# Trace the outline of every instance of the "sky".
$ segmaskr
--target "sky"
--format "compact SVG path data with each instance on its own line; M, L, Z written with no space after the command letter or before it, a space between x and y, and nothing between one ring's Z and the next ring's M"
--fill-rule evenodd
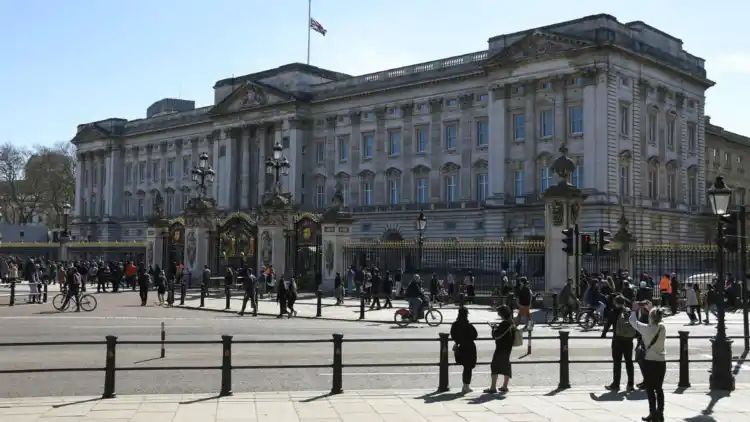
M219 79L247 74L293 62L306 62L308 0L66 0L0 0L0 143L10 142L28 147L71 140L78 124L113 117L130 119L143 118L149 105L165 96L195 100L198 107L213 104L213 84ZM746 115L750 73L750 26L747 22L750 1L624 1L616 2L592 1L388 0L313 0L311 15L329 31L325 37L312 32L311 65L356 75L487 49L487 38L598 13L609 13L622 22L641 20L683 40L686 51L706 59L708 77L717 83L707 91L706 114L726 129L750 136L750 116Z

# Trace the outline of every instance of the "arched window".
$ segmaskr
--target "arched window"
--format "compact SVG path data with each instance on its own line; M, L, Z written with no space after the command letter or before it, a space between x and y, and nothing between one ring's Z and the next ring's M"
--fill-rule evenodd
M474 165L474 193L474 199L481 202L485 202L487 200L489 192L488 173L488 166L487 161L483 160L478 160Z
M458 174L460 167L454 163L448 163L442 167L443 179L443 200L446 202L455 202L459 200L459 195Z
M401 200L401 170L394 168L389 168L386 172L386 177L387 181L386 188L387 190L386 195L388 199L388 204L393 205L398 205Z
M666 164L666 187L667 199L672 203L676 203L678 195L677 182L677 164L673 161L671 161Z
M336 176L336 182L338 187L341 191L343 199L343 206L348 207L350 203L351 199L350 181L350 177L348 173L343 172L339 172Z
M658 199L659 185L658 186L659 172L659 164L658 159L654 158L650 158L648 162L647 180L648 192L648 198L654 200Z
M424 166L418 166L413 169L414 177L414 183L415 195L416 203L424 204L429 202L430 195L429 186L429 177L430 169Z
M622 151L619 156L619 191L621 198L629 198L631 195L631 168L632 156L630 151Z
M360 205L365 206L369 206L374 204L373 192L374 176L372 172L368 171L364 171L360 173Z
M691 206L698 206L698 194L697 171L697 166L692 166L687 169L687 178L688 200L688 204Z

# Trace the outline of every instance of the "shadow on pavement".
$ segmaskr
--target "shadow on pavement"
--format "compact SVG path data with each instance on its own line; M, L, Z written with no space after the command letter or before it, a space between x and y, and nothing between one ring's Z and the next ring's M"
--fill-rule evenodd
M501 394L497 394L483 393L483 394L475 398L468 400L468 404L481 404L496 400L504 400L506 395Z
M214 396L199 398L194 400L186 401L182 401L178 403L182 405L188 404L192 404L207 401L213 400L222 397L221 395L214 395Z
M738 375L742 366L745 362L749 351L745 350L739 357L739 359L735 365L735 369L734 367L733 372L734 375Z
M713 413L713 409L718 401L725 397L729 397L731 393L727 391L721 391L717 390L715 391L711 391L707 394L711 399L707 407L701 412L703 416L711 415Z
M320 395L305 399L300 401L301 403L305 403L314 402L314 401L330 397L335 396L335 394L329 393L325 393Z
M423 399L425 403L433 403L456 400L466 395L462 392L450 393L442 393L437 391L435 392L426 394L415 398L416 399Z
M133 364L138 364L147 362L157 360L163 359L160 357L153 357L155 358L151 358L138 361L133 362Z
M546 396L554 396L563 391L567 390L567 388L557 388L543 395Z
M598 396L594 393L589 394L592 400L601 402L606 401L624 401L626 397L626 392L616 392L610 391L605 393Z
M98 398L93 398L89 399L74 401L75 402L64 403L51 406L54 408L58 408L79 404L90 402L99 401L103 399L96 397Z

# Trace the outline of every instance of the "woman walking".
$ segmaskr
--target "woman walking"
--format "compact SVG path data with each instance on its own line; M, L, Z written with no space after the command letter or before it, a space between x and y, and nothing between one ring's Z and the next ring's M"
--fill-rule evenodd
M500 323L492 327L492 335L496 344L496 348L491 363L491 387L483 391L486 393L493 394L499 392L508 393L508 383L512 375L512 370L510 362L510 355L514 341L516 328L512 321L512 314L510 308L506 305L501 305L498 309L498 314L502 320ZM497 388L497 379L500 374L504 376L503 383L499 390Z
M391 298L392 294L393 286L393 279L390 273L390 271L386 271L384 280L383 281L383 292L385 304L384 302L384 308L392 308Z
M475 328L468 320L468 309L462 306L458 311L458 317L451 327L450 333L451 337L455 342L454 350L456 363L463 366L463 371L462 378L463 384L462 393L466 394L473 391L470 387L473 369L476 365L477 357L477 351L475 341L477 338L477 332Z
M685 290L686 294L686 301L687 313L689 317L690 321L690 325L694 325L697 320L699 324L701 320L698 298L697 292L693 286L688 285ZM697 282L693 285L697 288ZM697 318L696 315L696 309L698 309Z
M297 287L296 282L294 276L285 282L287 283L285 287L286 291L286 297L288 312L288 318L290 318L297 315L297 311L293 309L297 298Z
M660 422L664 421L664 400L663 383L666 370L666 352L665 347L666 329L662 322L663 312L661 308L653 308L649 313L649 320L648 325L638 321L636 312L632 310L629 320L631 326L635 328L642 337L644 348L642 363L642 369L644 377L644 382L647 393L649 406L649 415L641 419L645 421ZM638 305L647 306L646 302L642 302Z
M167 281L165 271L161 269L156 279L156 284L158 300L160 306L164 306L164 297L166 290L166 285Z
M284 277L280 277L277 284L277 301L279 304L279 314L276 318L282 318L283 314L287 313L287 297L286 284L283 278Z

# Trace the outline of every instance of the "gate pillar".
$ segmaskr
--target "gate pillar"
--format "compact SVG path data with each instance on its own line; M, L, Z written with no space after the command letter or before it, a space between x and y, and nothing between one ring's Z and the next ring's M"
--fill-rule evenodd
M152 216L149 220L146 236L147 245L146 256L146 261L149 265L154 267L158 265L162 269L166 269L167 260L166 251L169 221L164 217L163 202L161 195L157 192L153 205Z
M346 282L346 270L344 267L344 246L351 238L351 228L354 220L349 213L340 212L340 208L331 207L323 216L321 225L322 229L322 237L321 241L322 251L322 282L321 289L325 292L333 292L334 288L334 282L337 271L341 276L343 284Z
M216 218L215 200L208 198L196 197L198 198L191 198L184 212L185 220L185 236L184 253L186 268L191 275L192 279L200 283L204 266L211 262L212 240L212 234L215 230Z
M574 228L578 221L584 196L581 191L570 183L570 177L575 168L575 164L567 155L567 148L565 144L560 147L561 156L556 159L552 166L553 171L558 175L559 183L551 186L544 192L545 210L545 292L559 292L565 285L567 278L572 278L576 281L576 274L578 251L574 249L574 254L570 257L563 249L564 229ZM574 244L579 244L578 239L574 237Z

